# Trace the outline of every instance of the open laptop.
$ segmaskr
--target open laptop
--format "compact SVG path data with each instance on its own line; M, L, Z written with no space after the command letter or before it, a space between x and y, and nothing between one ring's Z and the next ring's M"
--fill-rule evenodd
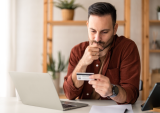
M141 104L142 110L142 111L151 110L153 110L153 108L160 107L160 83L156 83L149 95L146 101L142 106Z
M88 104L78 103L74 102L60 101L59 97L57 93L53 83L52 80L51 76L47 73L42 73L24 72L9 72L10 75L16 88L22 102L24 104L35 106L43 107L48 108L59 110L66 110L78 108L88 106Z

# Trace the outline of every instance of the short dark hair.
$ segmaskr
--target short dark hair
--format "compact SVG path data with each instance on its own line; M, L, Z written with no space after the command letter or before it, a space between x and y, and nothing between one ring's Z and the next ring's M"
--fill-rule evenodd
M113 24L113 28L114 27L116 22L116 18L117 14L116 16L116 11L115 7L111 4L106 2L97 2L93 4L88 8L88 20L91 14L92 15L99 15L97 16L111 15Z

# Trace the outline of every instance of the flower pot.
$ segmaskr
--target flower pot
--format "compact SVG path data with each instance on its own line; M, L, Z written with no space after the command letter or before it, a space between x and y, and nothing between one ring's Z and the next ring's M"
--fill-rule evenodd
M47 72L51 75L53 83L57 92L58 95L59 93L59 87L60 77L60 73L58 72L55 73L56 78L55 76L56 79L53 79L52 74L54 73L51 71Z
M160 20L160 12L158 12L158 20Z
M74 14L74 10L68 9L62 9L62 19L65 20L73 20Z

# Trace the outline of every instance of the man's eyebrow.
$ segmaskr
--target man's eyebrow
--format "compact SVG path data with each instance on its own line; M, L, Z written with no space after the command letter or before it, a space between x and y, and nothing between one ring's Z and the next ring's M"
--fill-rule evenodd
M105 31L109 31L111 29L105 29L101 30L101 32Z
M96 29L90 28L91 30L95 30Z
M111 29L105 29L101 30L101 32L104 31L109 31ZM91 30L95 30L96 29L90 28Z

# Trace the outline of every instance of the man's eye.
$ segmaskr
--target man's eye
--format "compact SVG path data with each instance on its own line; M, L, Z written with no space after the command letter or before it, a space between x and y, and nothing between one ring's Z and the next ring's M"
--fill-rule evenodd
M105 33L109 33L107 32L102 32Z
M90 32L94 32L96 31L92 31Z

